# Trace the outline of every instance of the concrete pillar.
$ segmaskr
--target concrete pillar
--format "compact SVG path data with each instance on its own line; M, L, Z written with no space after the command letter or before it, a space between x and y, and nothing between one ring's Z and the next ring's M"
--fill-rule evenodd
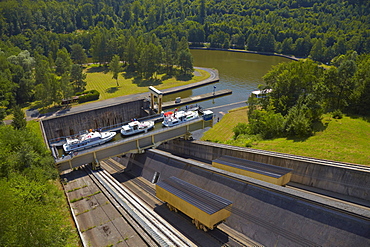
M158 113L159 115L162 111L162 95L159 95L158 98Z
M152 93L150 93L151 99L151 105L150 107L153 111L154 109L154 94Z

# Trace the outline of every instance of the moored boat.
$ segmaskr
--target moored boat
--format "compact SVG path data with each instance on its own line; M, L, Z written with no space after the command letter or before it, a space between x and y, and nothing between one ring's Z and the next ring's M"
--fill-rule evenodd
M64 151L68 153L69 152L79 151L82 150L103 144L113 139L116 134L115 132L100 132L94 131L96 132L90 132L83 134L77 136L73 138L66 138L66 142L63 146Z
M193 111L189 110L191 111L180 111L168 112L164 113L164 119L162 123L163 126L169 127L173 126L186 122L199 118L199 115L197 111Z
M146 121L142 122L136 121L131 121L133 122L129 122L127 125L123 125L121 128L121 134L126 136L144 132L146 133L146 132L154 127L154 121Z

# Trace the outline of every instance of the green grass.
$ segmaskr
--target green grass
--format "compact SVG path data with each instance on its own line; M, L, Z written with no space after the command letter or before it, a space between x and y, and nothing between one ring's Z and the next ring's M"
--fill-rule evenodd
M197 75L188 80L178 80L174 77L170 78L162 78L166 75L158 75L157 78L160 79L164 79L163 81L159 80L155 81L156 80L141 80L135 79L129 75L125 73L120 73L118 78L118 82L119 86L117 86L116 80L112 78L112 73L104 71L103 67L90 67L85 70L87 73L87 77L86 79L87 83L86 90L90 90L94 89L100 92L100 96L99 100L103 100L116 97L133 94L148 92L148 86L154 86L160 90L185 85L203 80L209 77L211 75L209 73L203 70L194 70L198 72Z
M203 137L200 139L215 142L222 142L220 143L226 142L226 141L231 139L235 135L232 131L233 127L234 127L239 123L248 121L247 114L247 107L243 107L236 110L234 110L222 117L220 121L214 125L211 129L204 133Z
M291 154L351 163L370 165L370 121L360 118L345 116L341 119L334 119L325 114L321 125L316 126L316 133L311 137L304 139L281 138L270 140L266 140L254 142L252 148ZM225 115L219 123L215 125L212 129L206 132L201 140L209 140L215 142L220 142L225 143L233 137L232 128L239 122L247 122L246 109L238 111L234 111Z

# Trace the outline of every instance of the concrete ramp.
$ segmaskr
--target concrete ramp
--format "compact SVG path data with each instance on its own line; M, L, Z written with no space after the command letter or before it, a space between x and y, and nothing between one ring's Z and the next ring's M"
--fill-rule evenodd
M151 182L156 172L159 182L171 176L175 176L185 181L229 200L234 202L231 211L231 216L226 220L225 224L258 242L266 246L370 246L370 208L359 207L287 188L271 184L265 182L213 168L210 164L202 163L189 159L181 158L159 150L151 150L143 154L134 154L129 162L133 172Z

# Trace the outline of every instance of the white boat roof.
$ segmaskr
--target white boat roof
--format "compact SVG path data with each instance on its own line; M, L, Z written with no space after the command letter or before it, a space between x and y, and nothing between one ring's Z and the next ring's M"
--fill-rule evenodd
M122 125L122 129L126 131L128 130L132 130L131 129L128 125L124 125L123 127Z
M263 89L265 90L260 90L252 91L252 94L256 95L263 94L271 93L272 91L272 89Z
M210 110L207 110L203 111L204 116L205 115L212 114L214 113Z
M131 121L133 122L129 122L128 125L131 126L135 126L140 124L140 122L138 121Z

